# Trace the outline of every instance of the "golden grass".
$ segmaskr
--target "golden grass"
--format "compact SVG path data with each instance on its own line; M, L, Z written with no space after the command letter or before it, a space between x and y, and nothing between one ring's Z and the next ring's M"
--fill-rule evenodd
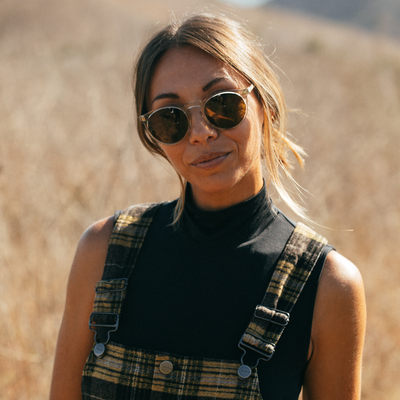
M174 198L178 192L178 183L168 167L145 153L134 134L129 77L133 55L157 19L165 20L169 15L168 9L190 9L195 3L200 9L205 2L172 1L168 6L156 0L148 2L121 0L36 0L30 3L19 0L1 0L0 7L0 283L0 399L43 399L47 397L57 333L63 309L66 280L76 244L83 230L94 221L130 204ZM397 377L400 371L400 313L400 271L397 267L399 258L400 208L398 200L400 193L400 45L387 39L316 21L296 18L270 9L264 12L241 11L241 17L248 19L250 28L263 38L268 53L278 48L272 57L286 74L282 80L290 106L301 106L309 117L294 116L290 130L310 154L305 171L296 174L298 181L314 195L307 198L310 215L333 230L318 229L345 255L358 265L365 279L368 308L368 322L364 369L363 399L399 399L400 387Z

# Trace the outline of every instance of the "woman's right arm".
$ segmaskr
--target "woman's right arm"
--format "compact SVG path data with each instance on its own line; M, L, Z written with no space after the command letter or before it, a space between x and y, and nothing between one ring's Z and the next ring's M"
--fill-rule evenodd
M94 332L89 329L88 323L93 307L96 283L101 280L111 234L115 218L111 217L97 222L87 229L80 239L72 266L68 282L65 309L58 337L50 395L50 400L70 400L81 399L81 378L85 363L94 342Z

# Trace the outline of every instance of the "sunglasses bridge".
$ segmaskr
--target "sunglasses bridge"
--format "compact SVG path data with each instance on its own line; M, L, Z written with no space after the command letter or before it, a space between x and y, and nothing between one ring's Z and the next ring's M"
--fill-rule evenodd
M207 126L211 127L214 129L216 128L207 117L204 111L205 107L206 104L209 99L205 100L199 100L194 102L188 103L181 107L178 108L182 109L185 113L187 117L189 125L188 126L188 130L191 128L192 124L192 115L188 111L194 108L200 108L200 114L204 122L205 121L207 125Z

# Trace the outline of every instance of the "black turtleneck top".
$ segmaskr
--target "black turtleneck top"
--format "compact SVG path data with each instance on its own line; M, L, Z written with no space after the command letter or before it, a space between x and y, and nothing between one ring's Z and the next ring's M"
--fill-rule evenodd
M240 361L243 352L238 348L238 343L247 326L256 305L261 302L273 273L275 264L294 228L294 224L288 219L272 204L264 188L255 196L244 202L220 211L206 211L198 209L192 200L189 185L184 209L179 225L171 225L176 201L162 204L157 211L146 237L131 276L118 330L111 334L111 340L126 346L202 358L227 359ZM269 362L261 361L258 367L261 394L265 399L280 400L298 399L302 385L310 340L314 301L320 273L327 254L331 248L326 247L291 314L290 322L277 345L275 354Z

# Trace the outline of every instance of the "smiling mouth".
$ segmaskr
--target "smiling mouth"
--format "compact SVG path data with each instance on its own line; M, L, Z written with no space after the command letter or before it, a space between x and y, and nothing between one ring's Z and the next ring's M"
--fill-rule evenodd
M228 156L229 152L216 152L212 153L209 153L201 156L195 159L192 163L192 165L199 167L212 167L219 164L221 162Z
M205 154L195 159L192 163L192 165L197 166L199 166L209 164L215 162L221 161L225 159L229 153L227 152L214 152L216 153L211 153Z

